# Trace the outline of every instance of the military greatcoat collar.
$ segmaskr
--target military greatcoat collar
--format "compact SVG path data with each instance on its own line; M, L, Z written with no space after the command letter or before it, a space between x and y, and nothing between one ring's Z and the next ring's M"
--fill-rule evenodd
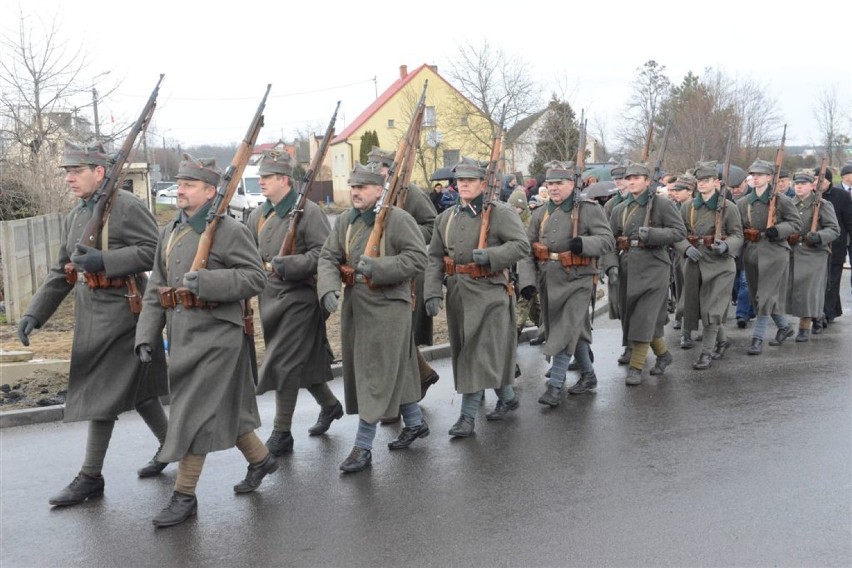
M203 206L191 217L187 219L185 213L181 210L174 222L175 227L176 226L182 223L186 223L198 234L202 234L207 226L206 218L209 210L212 204L211 200Z
M262 213L264 218L268 217L273 210L279 218L284 218L288 215L295 204L298 196L296 190L292 190L283 198L277 204L273 205L269 199L264 203Z
M570 212L573 208L573 194L566 199L558 206L549 199L546 205L548 214L551 215L557 208L564 212Z
M699 193L693 200L693 208L697 209L702 206L704 206L711 210L715 210L717 206L719 194L714 192L708 201L704 201L703 197Z
M636 203L641 206L646 206L650 197L650 189L648 189L637 197L632 194L628 194L624 201L628 206L632 203Z
M771 187L767 187L767 188L762 195L758 196L756 190L750 192L747 197L748 199L748 203L752 204L758 201L762 202L764 204L769 204L770 199L771 195Z
M804 208L805 207L811 206L815 199L815 194L811 191L803 200L797 196L794 197L795 203L797 205L801 204Z
M374 207L369 208L363 212L353 207L350 211L349 216L349 224L352 224L360 217L366 226L373 226L375 219L376 215Z
M465 204L460 200L456 206L456 214L461 212L465 212L472 217L476 217L482 211L483 199L483 195L481 194L472 201L472 202Z

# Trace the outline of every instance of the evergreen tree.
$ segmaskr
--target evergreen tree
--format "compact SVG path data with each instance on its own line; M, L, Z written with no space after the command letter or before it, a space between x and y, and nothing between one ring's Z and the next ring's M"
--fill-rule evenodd
M546 170L545 164L552 160L576 160L579 131L575 113L569 103L560 101L554 96L548 106L544 123L539 133L539 138L536 143L534 158L529 167L530 175L535 176L544 174Z

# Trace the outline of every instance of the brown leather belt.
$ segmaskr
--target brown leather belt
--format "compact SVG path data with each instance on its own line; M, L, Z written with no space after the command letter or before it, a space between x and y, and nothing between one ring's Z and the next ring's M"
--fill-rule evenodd
M744 240L751 242L758 242L760 239L765 237L765 233L756 229L751 228L747 228L743 230Z
M122 288L126 286L126 277L107 277L104 272L94 273L90 273L77 271L73 263L67 263L64 267L65 279L69 284L84 283L91 289L95 289Z
M169 287L159 287L157 289L160 305L165 309L173 309L178 305L182 305L187 309L211 309L217 307L220 303L212 302L207 302L200 299L188 289L184 287L179 288Z
M489 272L485 267L475 263L457 264L453 259L446 255L443 259L444 271L446 275L451 276L458 274L463 274L475 279L497 276L500 275L500 272Z
M705 247L710 248L714 244L715 240L715 235L706 235L702 236L692 235L688 235L687 240L693 247L697 247L699 243L704 245ZM721 240L725 240L724 235Z
M625 236L620 236L616 238L616 249L619 251L626 251L632 248L641 248L651 250L662 248L661 246L652 246L644 245L640 239L631 239Z
M586 266L592 263L592 257L587 257L573 254L569 251L561 252L550 252L546 246L536 241L532 246L534 257L540 261L554 261L559 262L562 266L566 268L574 266Z

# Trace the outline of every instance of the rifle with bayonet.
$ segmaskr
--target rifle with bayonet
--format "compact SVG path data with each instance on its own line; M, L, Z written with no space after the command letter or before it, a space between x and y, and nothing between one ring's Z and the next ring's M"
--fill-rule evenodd
M159 80L111 165L105 170L105 174L100 186L93 195L92 200L94 204L92 216L86 225L77 244L94 248L98 248L102 231L111 211L125 174L123 170L138 137L147 127L156 107L156 100L164 74L160 74ZM128 300L132 314L141 313L142 300L134 275L130 275L125 278L128 289ZM92 274L86 273L85 278L90 287L95 288L109 287L109 280L104 273ZM77 272L72 262L64 267L67 281L72 284L76 283Z
M581 194L582 174L585 168L586 126L586 121L584 118L584 111L581 111L580 129L579 134L577 156L574 174L573 205L572 210L572 238L578 237L579 231L579 207L582 200Z
M671 128L671 112L667 118L662 141L652 176L651 183L649 189L648 200L644 222L644 227L650 227L651 225L653 207L656 197L656 188L660 181L663 173L662 166L669 139Z
M486 189L483 195L482 208L482 219L477 248L482 249L487 248L487 237L490 226L490 219L494 202L499 199L499 192L501 184L500 167L500 162L502 143L503 124L502 120L498 127L492 131L492 147L488 166L486 172Z
M400 172L406 167L404 163L409 148L419 142L413 139L416 132L419 141L419 133L425 110L425 104L428 80L426 80L421 95L414 112L406 134L397 149L393 163L389 169L382 192L375 206L376 216L372 230L367 242L363 255L371 257L379 257L381 239L384 233L387 215L391 205L395 203L401 186Z
M722 177L717 206L716 213L714 237L714 242L720 242L723 238L723 229L725 221L726 209L728 200L727 197L730 169L733 139L733 130L729 125L724 164L722 170Z
M776 156L773 177L771 186L772 194L770 198L766 227L768 229L775 225L777 194L777 186L779 182L782 162L786 137L786 123L783 128L782 137L780 145L776 152Z
M815 233L818 229L820 212L823 192L822 187L826 172L828 158L824 156L821 162L820 171L818 176L816 190L814 200L810 230L811 233Z
M299 187L298 194L294 207L290 215L290 222L287 233L282 243L278 256L288 256L295 253L296 245L296 236L298 225L304 213L304 207L316 176L325 158L331 137L334 131L334 127L340 104L338 101L320 146L315 154L308 170L305 174ZM277 273L272 272L274 276L278 277Z

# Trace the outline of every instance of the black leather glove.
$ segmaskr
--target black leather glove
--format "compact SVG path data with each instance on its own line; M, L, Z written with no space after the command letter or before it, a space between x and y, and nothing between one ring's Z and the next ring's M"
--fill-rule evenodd
M187 288L191 292L197 296L199 292L198 272L194 271L186 273L183 277L183 286Z
M96 273L104 271L103 253L98 249L78 244L70 259L77 269L89 273Z
M536 287L532 286L527 286L522 289L520 293L522 298L528 301L532 299L536 292Z
M810 246L815 246L821 243L821 238L819 234L815 232L808 232L805 236L805 242Z
M779 233L777 227L773 226L765 230L766 237L770 240L774 241L778 239Z
M486 249L475 249L472 251L473 261L478 265L485 266L489 264L488 253Z
M431 317L435 317L439 313L443 306L443 302L441 298L436 297L426 300L425 307L427 314Z
M334 313L338 308L338 303L339 292L328 292L323 296L322 301L323 308L329 313Z
M361 256L356 266L356 271L362 274L368 278L372 278L373 266L373 258L368 256Z
M282 279L284 279L285 275L284 258L286 257L280 256L273 256L271 263L276 274Z
M25 346L30 346L29 336L35 328L39 327L40 325L37 319L30 315L24 315L20 320L18 324L17 332L19 340Z
M569 240L568 243L569 249L572 254L577 255L581 254L583 251L583 241L581 237L576 237Z
M142 363L150 363L152 360L152 349L149 344L143 343L136 348L136 352L137 356Z

